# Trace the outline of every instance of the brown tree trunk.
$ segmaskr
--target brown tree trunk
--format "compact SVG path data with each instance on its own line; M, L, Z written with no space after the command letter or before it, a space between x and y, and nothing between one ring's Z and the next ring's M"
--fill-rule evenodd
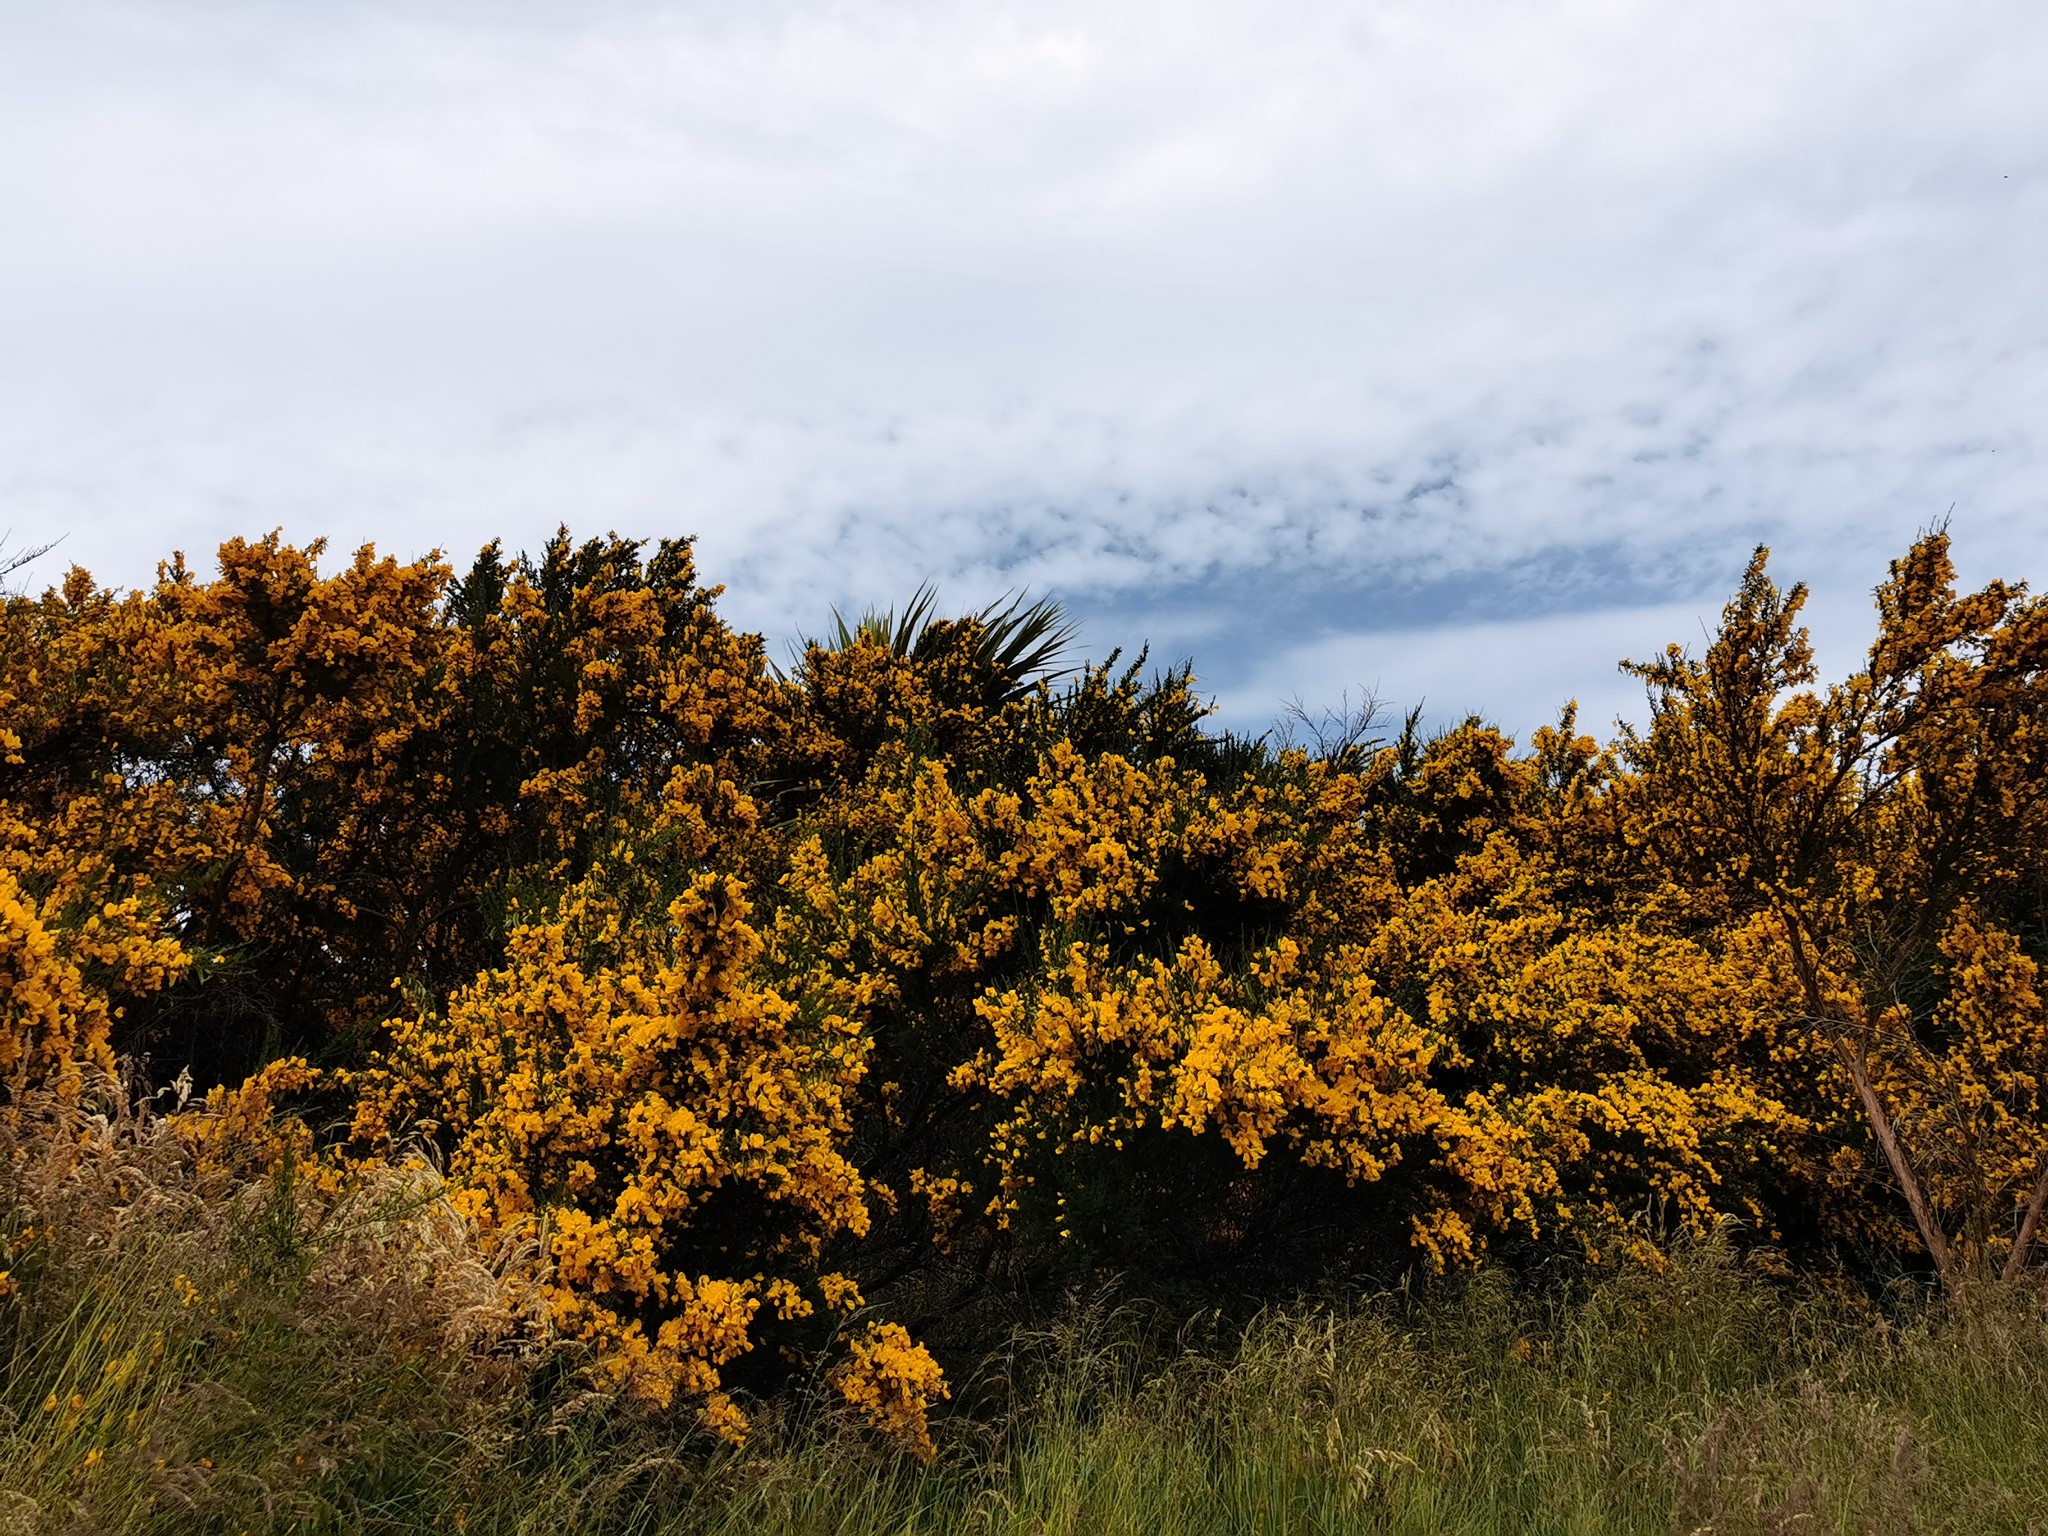
M1891 1171L1905 1197L1923 1243L1945 1288L1953 1292L1958 1281L1946 1238L1899 1143L1889 1117L1872 1087L1860 1048L1838 1029L1831 1028L1830 1037L1838 1056L1850 1074L1861 1104Z
M1899 1142L1889 1116L1871 1085L1861 1043L1851 1038L1852 1026L1830 1016L1816 963L1808 951L1802 923L1790 906L1781 901L1776 911L1791 948L1794 969L1813 1015L1809 1021L1826 1031L1830 1042L1851 1078L1862 1107L1897 1184L1906 1199L1920 1237L1945 1289L1953 1293L1960 1281L1944 1234Z
M2048 1156L2044 1156L2033 1193L2001 1275L2002 1281L2009 1284L2015 1282L2024 1271L2044 1208L2048 1203Z

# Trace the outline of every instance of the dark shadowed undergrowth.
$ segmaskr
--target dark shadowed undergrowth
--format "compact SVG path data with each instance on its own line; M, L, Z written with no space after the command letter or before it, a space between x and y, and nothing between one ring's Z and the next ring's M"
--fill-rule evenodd
M374 1189L312 1191L275 1176L210 1186L158 1122L113 1124L74 1114L68 1138L8 1131L3 1237L11 1256L0 1326L0 1531L188 1531L910 1533L1692 1532L2023 1532L2048 1527L2048 1324L2038 1289L1984 1287L1942 1304L1907 1286L1879 1299L1775 1280L1723 1239L1671 1254L1664 1269L1579 1270L1515 1282L1496 1272L1408 1292L1326 1297L1175 1331L1140 1302L1074 1299L960 1384L936 1463L924 1468L822 1407L759 1405L757 1435L744 1450L711 1450L680 1415L655 1416L581 1389L575 1357L517 1345L518 1287L470 1258L431 1176Z

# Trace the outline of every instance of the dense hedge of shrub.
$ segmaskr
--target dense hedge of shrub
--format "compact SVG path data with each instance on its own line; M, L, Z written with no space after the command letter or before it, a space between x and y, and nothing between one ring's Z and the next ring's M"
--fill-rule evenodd
M1822 687L1789 592L1756 559L1707 647L1640 662L1651 723L1603 746L1566 710L1523 748L1487 725L1249 740L1209 731L1189 672L1102 663L1053 672L1065 634L1043 606L937 619L927 599L805 646L786 673L721 619L686 545L562 536L531 559L488 547L468 570L237 539L207 576L174 559L147 590L109 591L76 569L51 592L7 598L0 636L0 1069L9 1103L71 1102L113 1068L198 1082L193 1155L293 1175L322 1201L427 1169L482 1255L530 1254L541 1296L523 1325L585 1346L600 1378L735 1440L790 1382L823 1381L872 1426L924 1453L943 1371L1003 1336L1016 1302L1115 1274L1154 1298L1283 1295L1317 1278L1636 1254L1726 1221L1817 1272L2021 1275L2048 1189L2048 1022L2038 976L2048 938L2048 605L2005 583L1960 594L1939 534L1894 563L1864 668Z

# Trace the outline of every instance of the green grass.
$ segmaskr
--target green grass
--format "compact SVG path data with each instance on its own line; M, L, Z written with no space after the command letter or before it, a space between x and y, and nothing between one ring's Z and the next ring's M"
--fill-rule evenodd
M1073 1305L1056 1327L1022 1336L959 1387L935 1466L919 1467L813 1403L763 1404L755 1443L739 1452L706 1449L679 1416L655 1416L582 1391L568 1358L524 1351L486 1299L500 1295L430 1197L398 1191L320 1202L274 1180L209 1192L191 1179L172 1148L132 1127L90 1145L9 1141L0 1231L14 1257L0 1316L0 1532L652 1532L841 1536L1384 1532L2048 1532L2048 1323L2041 1290L1984 1288L1951 1305L1905 1289L1876 1302L1840 1287L1770 1278L1721 1242L1674 1255L1665 1271L1562 1272L1546 1284L1488 1274L1411 1293L1326 1298L1181 1330L1141 1304Z

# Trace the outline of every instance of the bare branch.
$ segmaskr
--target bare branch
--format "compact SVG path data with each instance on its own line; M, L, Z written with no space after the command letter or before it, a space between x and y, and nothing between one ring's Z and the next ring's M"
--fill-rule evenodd
M11 552L5 547L12 534L12 529L0 534L0 595L6 595L10 590L4 585L6 578L52 550L64 540L62 535L45 543Z
M1361 687L1357 703L1353 705L1351 689L1345 688L1336 705L1313 712L1297 694L1286 702L1276 729L1276 738L1282 749L1299 749L1315 760L1338 763L1377 744L1378 738L1374 734L1382 719L1384 706L1375 690Z

